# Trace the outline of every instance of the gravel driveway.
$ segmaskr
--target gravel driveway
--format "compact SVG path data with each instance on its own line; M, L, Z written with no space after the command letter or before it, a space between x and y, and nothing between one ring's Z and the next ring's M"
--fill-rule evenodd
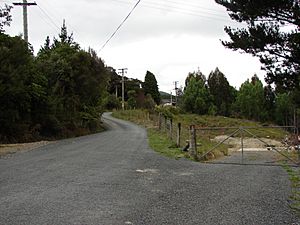
M287 174L281 167L200 164L183 159L179 160L169 159L155 153L147 146L147 136L145 130L133 124L112 118L106 113L104 119L110 128L108 131L98 134L55 142L26 153L15 154L11 157L0 159L0 225L120 225L125 224L144 225L158 225L162 224L179 225L193 225L197 224L218 225L263 225L300 224L300 221L289 208L287 200L291 190Z

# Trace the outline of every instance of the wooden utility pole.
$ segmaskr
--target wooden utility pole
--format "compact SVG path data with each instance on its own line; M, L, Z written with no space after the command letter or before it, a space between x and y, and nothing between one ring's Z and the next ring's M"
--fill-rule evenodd
M178 99L177 96L178 92L178 88L177 84L178 86L178 81L175 81L174 83L175 87L174 91L175 89L175 105L177 106Z
M27 43L28 41L28 17L27 8L28 6L32 6L37 5L34 1L34 3L28 3L27 0L23 0L23 2L19 3L13 3L13 5L18 6L23 6L23 25L24 35L24 39Z
M124 93L125 89L124 91L125 87L124 82L124 74L128 72L126 71L129 69L125 68L121 68L123 69L119 69L119 74L123 75L122 76L122 110L126 109L125 108L125 106L124 95L125 95Z

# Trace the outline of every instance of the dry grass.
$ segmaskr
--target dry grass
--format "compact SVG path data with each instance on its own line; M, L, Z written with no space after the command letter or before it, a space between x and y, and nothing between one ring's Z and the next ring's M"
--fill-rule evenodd
M27 143L9 144L0 144L0 157L2 157L19 152L24 151L29 151L45 145L49 144L49 141L42 141L38 142Z

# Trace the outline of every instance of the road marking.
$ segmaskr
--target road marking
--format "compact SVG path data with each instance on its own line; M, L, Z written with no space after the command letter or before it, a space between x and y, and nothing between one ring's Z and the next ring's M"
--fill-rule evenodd
M136 172L141 173L158 173L158 170L156 169L148 169L140 170L142 169L137 169Z

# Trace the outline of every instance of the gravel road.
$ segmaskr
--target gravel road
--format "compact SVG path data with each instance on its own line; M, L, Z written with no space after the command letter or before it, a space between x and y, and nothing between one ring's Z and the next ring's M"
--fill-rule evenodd
M228 165L216 164L200 164L183 159L179 160L169 159L155 153L148 147L146 131L142 128L127 122L111 118L109 114L105 114L104 118L110 129L105 132L88 136L60 141L39 148L29 152L15 154L11 157L0 159L0 225L131 225L158 225L162 224L179 225L193 225L197 224L210 225L279 225L284 224L293 225L300 224L299 220L288 207L288 197L291 191L287 174L281 167Z

